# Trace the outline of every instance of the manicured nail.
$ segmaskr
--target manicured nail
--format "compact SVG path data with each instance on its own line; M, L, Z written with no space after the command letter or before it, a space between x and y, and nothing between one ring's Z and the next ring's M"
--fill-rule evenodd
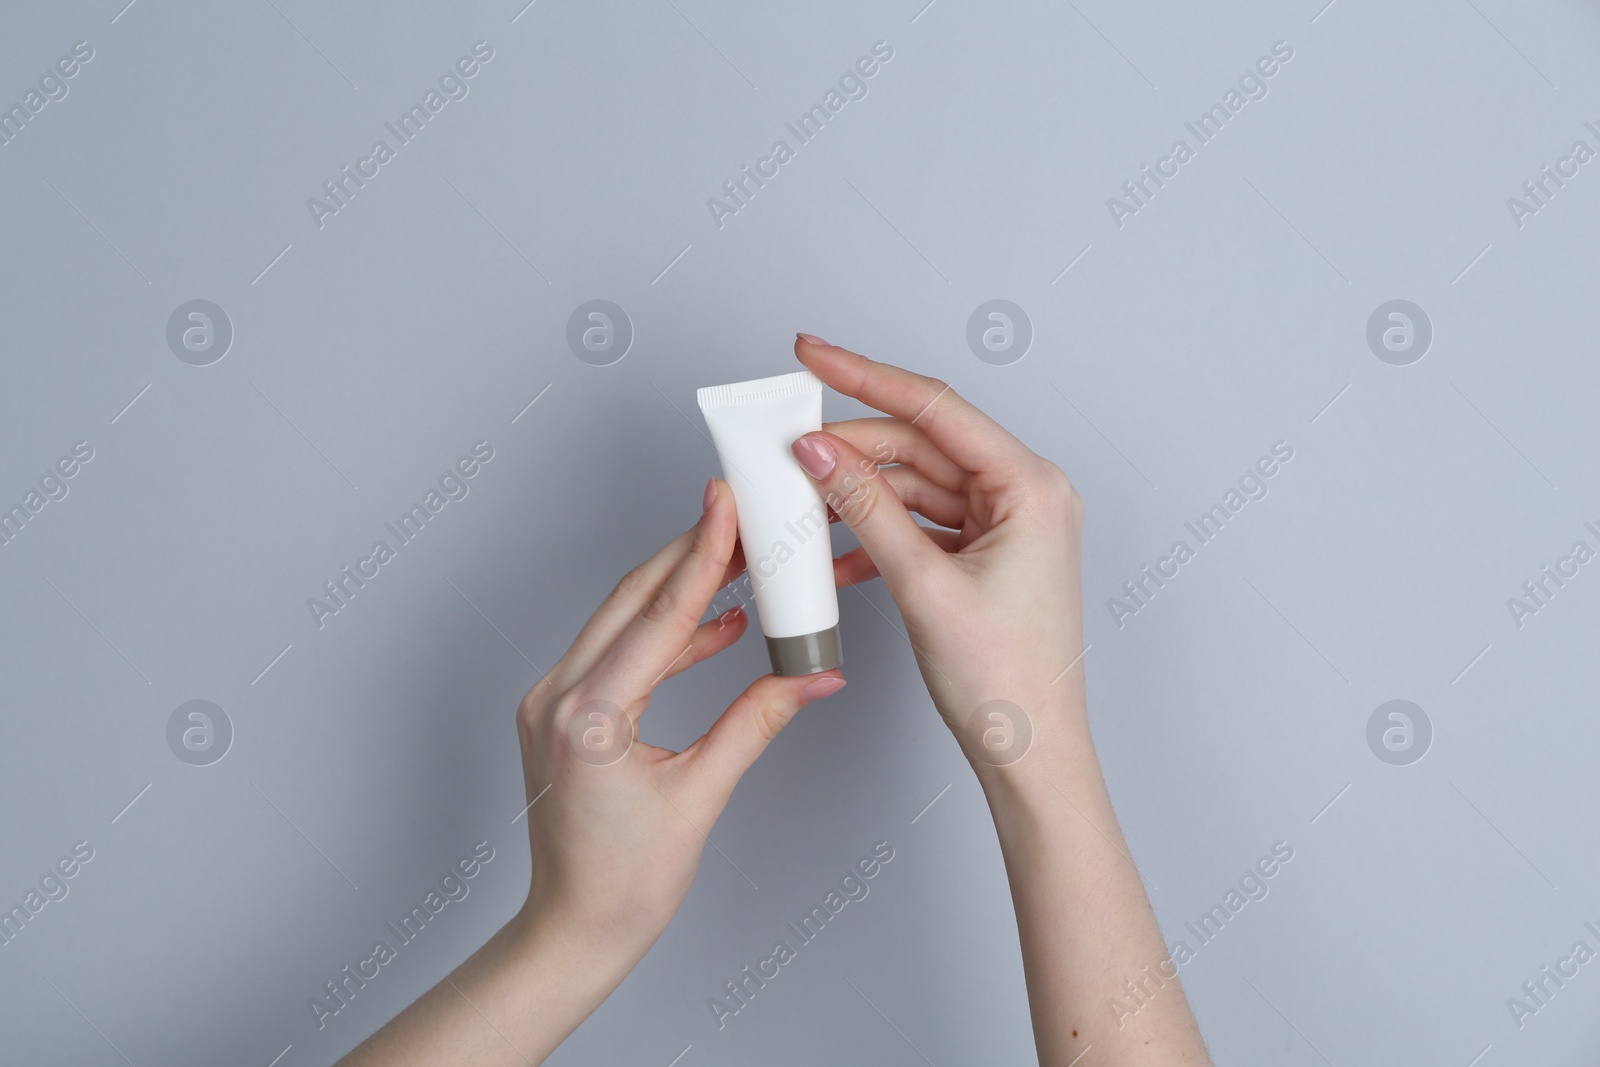
M802 332L798 332L797 337L801 340L812 345L830 347L829 342L815 335Z
M830 675L813 681L804 687L801 693L802 698L808 702L834 694L843 688L846 684L846 680L842 677Z
M803 436L795 441L791 447L792 453L806 472L815 479L823 479L834 469L836 458L833 448L824 441L808 436Z
M715 479L708 479L707 485L703 499L703 512L708 512L711 508L717 496L717 489Z

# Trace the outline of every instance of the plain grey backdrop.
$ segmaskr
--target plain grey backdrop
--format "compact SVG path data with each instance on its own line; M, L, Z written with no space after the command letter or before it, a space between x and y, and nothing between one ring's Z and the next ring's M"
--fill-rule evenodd
M1 603L0 906L22 908L0 948L0 1057L6 1064L327 1065L431 985L513 914L529 868L513 708L620 575L692 521L714 458L693 405L694 387L790 371L796 329L945 379L1070 473L1086 500L1085 659L1095 733L1121 819L1167 938L1194 952L1181 974L1218 1064L1591 1064L1600 1046L1600 964L1574 962L1575 943L1600 951L1595 717L1600 485L1595 469L1600 89L1592 5L1491 0L976 4L963 0L746 6L717 0L354 5L97 0L0 12L0 180L4 338L0 398ZM840 595L850 688L803 713L740 785L683 910L642 965L550 1061L559 1064L1022 1064L1034 1054L1008 890L981 791L923 691L892 602L878 583ZM721 1030L706 1004L879 840L896 851L870 889ZM766 662L757 635L662 689L644 725L647 740L675 746L695 737ZM321 1028L309 1003L482 840L496 858ZM494 454L408 545L386 531L480 441ZM320 627L307 603L383 539L396 555ZM623 357L568 346L569 319L591 300L611 300ZM1252 898L1228 893L1280 841L1294 854ZM1204 544L1187 526L1217 503L1228 517ZM1267 479L1245 478L1280 441L1294 455ZM428 121L407 143L388 129L417 103ZM1228 919L1205 943L1188 929L1217 904ZM788 127L817 104L827 119L805 143ZM80 841L94 858L46 878ZM846 78L880 41L893 57Z

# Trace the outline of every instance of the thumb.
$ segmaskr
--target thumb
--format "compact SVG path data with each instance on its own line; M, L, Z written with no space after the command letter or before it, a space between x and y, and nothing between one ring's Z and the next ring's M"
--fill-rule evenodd
M717 805L725 802L742 776L804 704L840 691L846 682L836 669L808 676L794 677L767 675L754 682L731 704L706 733L682 752L680 757L696 768L689 777L702 779L706 792L715 795Z
M874 461L837 435L821 431L805 434L790 447L799 464L816 483L826 503L853 532L892 592L905 588L914 577L925 576L934 568L945 565L945 553L915 521Z

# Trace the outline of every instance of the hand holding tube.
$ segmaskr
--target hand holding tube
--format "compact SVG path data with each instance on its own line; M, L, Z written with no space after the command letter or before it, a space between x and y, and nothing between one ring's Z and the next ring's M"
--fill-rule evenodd
M610 993L655 941L686 896L712 827L742 775L803 704L841 689L845 680L835 671L790 678L763 676L737 697L705 734L679 753L637 741L638 724L656 685L734 644L749 623L741 608L700 624L715 593L743 570L736 554L736 516L732 494L723 482L709 484L701 521L625 576L592 616L561 660L523 697L516 716L529 806L526 815L533 859L530 891L521 912L471 958L342 1061L346 1065L463 1063L521 1065L540 1062Z
M861 581L880 573L901 611L923 678L943 718L962 742L981 774L998 759L985 749L981 707L1000 700L1023 710L1033 751L1028 760L1048 771L1060 752L1086 737L1080 582L1082 501L1061 469L1036 454L941 382L802 337L795 345L800 360L828 385L892 416L833 423L794 442L793 452L839 518L857 535L862 547L840 558L841 580ZM919 526L909 512L920 513L943 529Z
M1011 884L1040 1064L1086 1067L1198 1065L1210 1062L1113 811L1089 733L1083 665L1080 568L1083 504L1062 470L1034 453L944 384L800 335L795 353L819 379L891 416L830 424L795 441L792 452L862 545L836 562L841 584L881 576L901 611L921 672L939 712L961 742L988 797ZM1115 1008L1136 980L1149 996L1135 1010ZM938 524L938 530L917 525L912 510Z

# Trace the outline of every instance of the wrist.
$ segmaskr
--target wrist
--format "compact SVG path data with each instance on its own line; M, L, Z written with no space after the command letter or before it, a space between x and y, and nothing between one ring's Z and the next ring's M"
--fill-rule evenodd
M1062 828L1065 816L1087 831L1084 818L1094 827L1111 818L1104 780L1082 706L1048 706L1028 718L1033 732L1027 751L1001 764L977 743L964 746L990 806L1002 847L1031 847L1060 835L1048 831Z
M620 938L610 933L596 930L580 918L530 898L500 932L506 943L507 954L523 966L559 976L563 992L586 1014L601 1003L641 959L656 938Z

